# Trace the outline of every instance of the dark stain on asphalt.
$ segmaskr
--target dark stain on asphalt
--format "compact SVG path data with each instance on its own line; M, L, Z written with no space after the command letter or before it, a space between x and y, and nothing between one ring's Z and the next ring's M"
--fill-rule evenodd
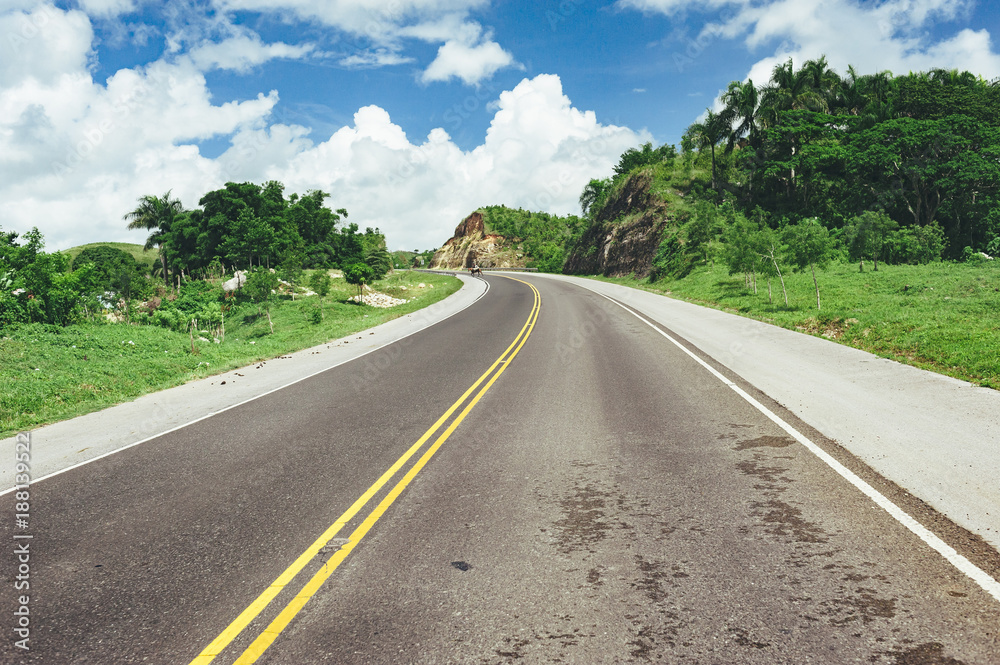
M738 628L730 628L729 631L734 637L736 644L742 647L749 647L759 649L764 649L770 647L769 643L754 640L748 636L748 632L746 630Z
M601 580L601 574L599 570L595 568L591 568L589 572L587 578L587 582L592 585L597 586L603 585L603 582Z
M780 475L787 472L788 468L777 466L762 466L756 459L741 462L736 465L737 469L745 475L752 476L757 478L764 482L769 483L768 485L757 484L754 487L761 490L784 491L780 486L776 485L779 481L787 484L794 481L789 477Z
M450 565L459 570L464 572L470 570L472 567L472 565L464 561L453 561Z
M772 499L765 502L756 502L752 504L754 509L763 510L759 514L763 522L768 525L767 532L773 535L782 536L792 536L795 541L806 543L827 543L825 531L816 524L802 518L802 510L776 499Z
M642 576L630 586L639 590L654 603L659 603L667 598L667 592L664 588L664 582L670 579L670 574L664 568L664 564L646 560L640 555L635 555L635 561Z
M628 643L629 646L636 647L630 651L630 655L635 658L639 658L643 660L649 661L653 652L653 642L655 642L655 636L649 626L642 626L637 633L636 639Z
M826 608L825 614L831 617L829 621L831 625L842 626L859 620L866 625L877 619L890 619L896 617L896 599L879 598L875 589L859 588L853 591L853 595L831 599L820 604Z
M611 526L605 520L605 507L608 494L588 484L582 487L577 485L569 495L560 500L563 517L554 524L558 531L557 541L561 552L565 554L582 551L594 554L594 546L606 538Z
M795 440L790 437L784 436L762 436L757 438L744 441L737 444L734 450L739 451L760 448L784 448L794 444Z
M497 649L495 653L503 658L512 659L520 659L525 655L520 651L529 644L529 640L524 639L504 638L504 640L508 646Z
M885 654L894 658L892 665L967 665L964 661L949 657L944 654L944 647L941 643L929 642L914 647L897 649Z

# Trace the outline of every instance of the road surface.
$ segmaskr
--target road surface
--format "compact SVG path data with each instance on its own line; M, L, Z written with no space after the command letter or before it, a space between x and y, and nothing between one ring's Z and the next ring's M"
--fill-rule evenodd
M488 276L489 291L471 307L398 343L203 420L32 485L29 530L15 528L15 493L0 496L8 553L4 558L6 635L0 654L3 663L283 663L852 663L919 664L1000 663L1000 601L986 587L948 560L789 432L798 433L857 472L861 483L919 513L920 507L794 416L695 351L663 325L654 327L620 304L572 284L533 276ZM13 543L30 542L30 652L15 646L18 566ZM917 521L937 525L962 561L961 531L924 508Z

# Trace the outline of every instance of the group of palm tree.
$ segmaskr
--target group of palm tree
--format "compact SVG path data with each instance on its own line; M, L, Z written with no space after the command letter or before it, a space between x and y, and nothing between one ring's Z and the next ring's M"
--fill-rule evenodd
M803 110L826 114L856 116L858 128L865 128L906 114L906 109L900 107L898 96L893 94L898 81L889 70L861 76L851 65L845 78L830 68L825 56L807 62L796 71L791 58L773 68L770 81L762 86L756 86L752 80L731 82L721 97L721 110L707 109L704 119L691 125L685 134L685 141L694 148L712 150L712 188L718 190L716 147L724 143L726 152L732 152L734 148L759 145L762 131L777 124L784 111ZM956 86L987 85L973 74L956 70L935 69L910 76L931 83Z

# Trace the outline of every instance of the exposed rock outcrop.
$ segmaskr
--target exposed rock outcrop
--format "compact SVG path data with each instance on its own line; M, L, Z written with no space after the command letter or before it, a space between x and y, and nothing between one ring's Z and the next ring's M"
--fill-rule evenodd
M651 191L652 177L645 173L639 173L630 177L621 190L612 196L605 205L594 222L585 232L571 252L562 271L568 274L601 274L607 276L629 276L646 277L650 273L668 217L667 205Z
M471 214L458 225L453 236L435 254L430 265L430 269L469 269L476 265L485 268L525 267L524 257L519 257L516 248L511 246L511 241L502 235L488 234L482 214L478 211Z

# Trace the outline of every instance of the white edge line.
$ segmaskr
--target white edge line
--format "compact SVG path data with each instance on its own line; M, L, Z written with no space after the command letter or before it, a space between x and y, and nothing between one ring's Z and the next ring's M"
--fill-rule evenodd
M818 446L722 374L653 323L613 298L597 291L588 289L622 308L649 326L684 352L809 450L826 464L949 562L956 568L974 581L995 600L1000 601L1000 583L966 558L869 484L847 468Z
M464 307L443 318L387 343L383 344L357 356L344 360L278 387L172 428L158 433L136 442L124 446L95 457L35 479L30 480L32 485L126 450L182 429L261 398L363 357L399 342L411 336L415 335L460 313L480 300L490 289L487 281L485 291L474 300ZM0 497L13 492L17 489L16 485L0 492ZM330 340L330 343L338 340Z

